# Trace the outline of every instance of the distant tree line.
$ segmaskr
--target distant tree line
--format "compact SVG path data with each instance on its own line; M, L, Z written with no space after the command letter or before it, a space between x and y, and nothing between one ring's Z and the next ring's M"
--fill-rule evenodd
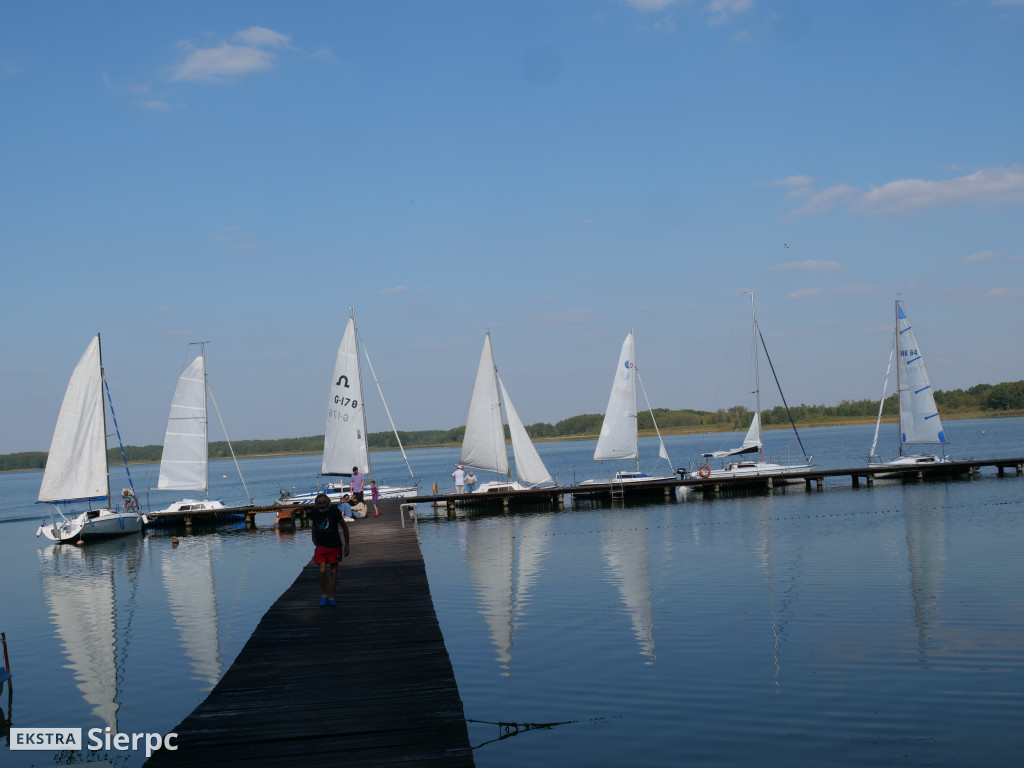
M948 417L979 415L1019 415L1024 412L1024 380L993 385L980 384L965 390L935 391L935 399L941 414ZM691 410L654 409L654 421L647 410L638 415L638 424L640 431L653 431L655 422L662 433L741 430L748 427L753 411L741 406L712 412ZM874 421L878 414L878 400L843 401L833 406L801 404L789 407L793 419L800 427L854 421ZM399 438L404 448L462 443L464 426L445 430L399 431L397 440L393 432L368 433L369 447L379 449L397 448ZM232 443L236 456L318 453L323 449L323 435L292 438L236 441ZM582 414L562 420L554 424L538 423L526 427L531 439L571 439L597 436L604 414ZM43 469L46 461L46 452L21 452L0 456L0 471ZM162 445L124 446L129 463L159 462L162 452ZM782 405L762 412L762 422L766 427L788 425L790 419ZM209 443L209 455L211 459L230 458L231 451L226 441ZM895 419L897 414L897 396L893 394L885 400L882 418ZM114 465L122 462L120 447L108 450L108 463Z

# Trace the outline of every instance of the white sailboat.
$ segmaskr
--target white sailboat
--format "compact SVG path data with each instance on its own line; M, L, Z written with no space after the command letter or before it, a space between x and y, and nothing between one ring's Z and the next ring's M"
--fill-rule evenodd
M756 317L753 291L743 291L750 294L753 335L753 355L755 378L755 396L756 408L750 425L741 446L732 449L702 453L704 462L695 473L702 479L748 479L756 480L766 476L772 476L775 482L800 482L799 478L787 479L784 475L805 472L812 470L811 458L804 453L805 462L796 464L781 464L765 460L761 432L761 408L759 374L759 346L760 332ZM735 456L744 456L755 454L757 459L742 459L725 462L718 468L712 468L706 460L713 459L726 459ZM799 442L799 437L794 424L793 428ZM680 470L680 474L686 474L686 470Z
M868 460L868 467L875 469L903 469L917 466L950 463L949 457L940 457L933 454L911 453L905 452L905 445L945 445L949 442L941 421L916 335L902 306L902 302L898 298L895 303L896 318L893 348L897 361L897 385L899 405L899 457L884 463L876 454L877 444L892 357L891 352L874 438Z
M37 503L53 503L56 510L49 523L42 523L36 533L56 542L80 541L141 532L144 517L134 510L126 510L112 505L106 454L106 410L104 406L104 373L102 364L100 338L97 334L75 368L66 391L51 444ZM71 517L66 516L59 504L90 502L89 509ZM92 510L91 502L105 498L108 506Z
M348 321L337 355L329 394L322 463L321 476L351 477L353 467L358 467L366 476L367 492L372 475L367 440L366 416L359 351L359 338L353 311ZM390 485L377 483L380 499L416 496L418 486L399 438L399 445L412 481L409 485ZM316 491L293 495L284 490L274 506L290 507L311 504L320 491L319 487ZM327 483L323 490L335 504L349 491L349 481ZM398 434L385 401L384 407L397 438ZM377 382L377 387L383 403L383 394ZM374 373L367 354L367 364Z
M487 332L475 380L460 457L460 465L497 473L502 479L481 483L475 493L519 491L553 480L532 443L515 409L495 366L489 332ZM509 426L517 479L513 481L508 458L502 415L503 404Z
M178 379L169 414L162 452L157 490L184 491L202 491L203 499L184 499L173 502L165 508L151 513L147 516L150 522L159 521L161 517L172 517L191 512L214 512L229 515L232 509L219 500L209 500L207 392L209 388L205 367L205 342L195 342L201 346L200 354L192 360ZM236 459L235 466L247 497L248 491ZM228 444L234 459L234 451L228 438ZM248 504L239 506L251 506L253 500L249 499Z
M637 388L638 374L635 356L635 338L632 329L622 345L602 426L593 457L595 461L612 461L635 460L635 470L618 470L612 480L591 479L581 482L581 486L603 486L606 492L614 486L677 479L673 476L655 477L640 471L638 429ZM659 459L670 459L655 421L654 425L659 442ZM653 419L653 412L648 401L648 408ZM663 488L657 485L659 491Z

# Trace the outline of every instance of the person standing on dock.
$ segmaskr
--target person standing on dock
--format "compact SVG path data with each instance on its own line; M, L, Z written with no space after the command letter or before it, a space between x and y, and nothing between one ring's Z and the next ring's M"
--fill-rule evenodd
M477 479L473 471L471 469L465 479L466 488L468 493L472 493L474 489Z
M318 567L319 582L321 589L320 607L336 606L335 596L338 574L338 565L349 553L349 533L347 524L338 506L331 504L328 495L321 493L316 496L310 518L313 543L315 547L314 560ZM327 573L328 565L330 569L329 581ZM341 501L348 500L346 495Z
M378 507L379 494L379 490L376 485L375 481L371 480L370 483L371 500L374 508L374 517L379 517L380 515Z
M362 503L365 483L366 479L365 475L359 471L358 467L353 467L351 479L351 491L354 498L357 503Z
M464 492L465 473L462 465L457 465L451 476L454 480L455 484L455 493L460 494Z

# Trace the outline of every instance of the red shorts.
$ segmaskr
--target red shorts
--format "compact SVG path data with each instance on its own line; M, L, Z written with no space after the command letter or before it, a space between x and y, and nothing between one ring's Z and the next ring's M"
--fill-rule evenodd
M320 546L315 546L314 559L315 564L336 564L341 562L343 557L343 550L340 548Z

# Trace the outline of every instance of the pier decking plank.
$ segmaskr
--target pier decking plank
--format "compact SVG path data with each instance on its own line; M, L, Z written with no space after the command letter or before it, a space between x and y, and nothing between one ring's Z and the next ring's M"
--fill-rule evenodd
M380 502L382 516L350 522L351 554L340 567L336 608L320 608L316 565L309 563L265 615L233 664L207 697L176 729L178 750L158 750L146 763L147 768L186 764L191 767L241 765L273 768L325 761L329 764L391 766L474 766L463 708L431 599L424 566L413 526L401 527L398 500ZM310 530L299 525L294 535L310 539Z

